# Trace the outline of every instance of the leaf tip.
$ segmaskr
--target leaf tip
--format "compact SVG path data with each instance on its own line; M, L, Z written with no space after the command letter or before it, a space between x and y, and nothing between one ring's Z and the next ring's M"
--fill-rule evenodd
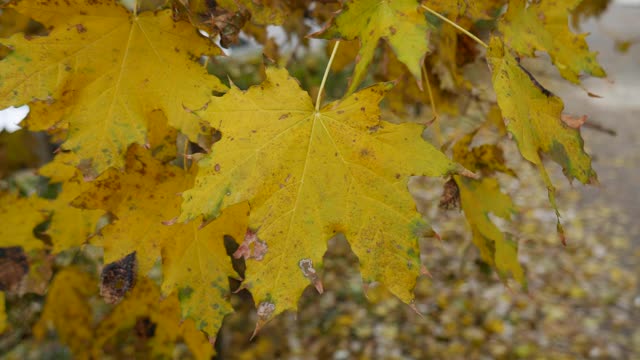
M477 174L463 167L459 170L459 174L463 176L477 180L481 177Z
M163 221L162 220L162 224L168 226L174 225L178 221L178 217L175 217L169 220Z
M424 276L428 276L429 278L433 279L433 277L431 273L429 271L426 266L422 265L420 270L420 274Z
M423 320L425 320L426 319L424 315L420 312L415 304L415 302L413 302L407 305Z

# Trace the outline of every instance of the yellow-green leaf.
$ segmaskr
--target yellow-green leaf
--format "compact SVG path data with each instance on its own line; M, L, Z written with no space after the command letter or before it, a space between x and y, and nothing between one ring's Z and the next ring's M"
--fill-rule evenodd
M63 183L61 190L57 198L51 201L48 208L52 213L50 222L47 232L51 237L51 241L53 245L53 252L56 253L84 244L88 237L94 233L99 219L104 215L104 211L100 210L81 209L76 207L71 204L75 197L79 195L87 185L82 183L83 179L77 177Z
M4 194L0 193L0 219L2 219L2 226L0 226L0 247L5 247L20 246L26 251L44 248L45 244L40 240L35 237L33 231L36 226L47 218L47 201L36 196L27 198L18 196L13 194Z
M544 51L548 53L552 61L564 78L574 83L580 83L579 77L582 72L602 78L606 75L596 59L597 53L591 52L585 39L587 34L574 34L569 28L569 17L573 9L583 0L549 1L529 2L525 0L510 0L507 11L498 22L498 30L503 33L505 44L520 55L534 57L536 51Z
M479 248L482 259L495 268L502 279L510 275L526 287L526 281L523 270L518 260L517 253L517 243L511 239L509 235L501 232L491 220L489 214L509 220L514 210L510 197L502 192L496 179L487 177L477 180L455 176L454 178L460 189L460 200L462 209L471 228L474 244Z
M428 49L428 33L429 27L424 14L419 11L419 3L415 0L383 0L379 1L359 0L350 0L345 3L341 12L334 17L325 29L312 35L328 39L339 39L350 40L359 39L361 47L348 93L354 92L366 76L366 71L373 58L379 40L384 38L389 44L401 62L405 64L418 83L421 84L421 64Z
M242 203L224 210L222 215L204 228L199 230L197 224L175 224L176 237L166 239L162 244L163 276L162 293L169 294L176 290L180 301L183 317L193 319L198 329L204 330L213 339L217 333L225 315L234 311L229 302L230 297L228 278L237 276L226 253L224 242L224 235L232 236L236 241L240 241L246 232L249 208L247 203Z
M584 152L583 143L579 130L568 126L561 120L564 105L561 99L550 92L537 82L529 72L521 66L517 60L503 45L499 39L494 37L491 42L490 48L487 56L492 69L492 81L496 94L499 107L506 122L508 131L515 137L520 151L525 158L538 166L542 165L539 152L547 153L556 162L561 165L565 174L570 180L576 178L583 183L588 183L596 181L596 174L591 165L591 158Z
M73 200L90 186L83 178L79 170L71 165L77 161L77 156L70 152L59 152L52 161L43 166L38 170L39 174L48 177L51 183L63 183L56 199L50 201L46 209L52 213L51 220L46 233L51 236L54 254L71 248L81 246L95 231L99 219L104 215L104 211L99 210L81 209L71 205Z
M153 334L147 343L150 348L149 358L172 358L174 354L175 343L182 339L187 345L196 359L210 359L214 354L213 346L207 339L202 332L198 331L191 320L181 321L179 303L175 295L162 298L159 287L147 278L140 278L133 289L127 293L124 300L104 319L100 323L96 329L92 353L93 357L97 359L104 357L102 349L109 340L120 331L133 328L139 319L148 319L154 328Z
M470 147L473 139L478 130L466 135L453 146L453 159L471 171L478 171L485 175L489 175L495 172L502 172L510 175L516 177L516 173L505 164L505 160L502 148L495 144L484 144L474 147ZM494 119L488 118L488 123Z
M490 214L509 220L515 211L511 198L501 191L499 183L495 178L485 177L477 180L454 176L460 195L460 203L466 219L471 229L473 242L479 248L482 259L494 268L502 279L506 279L510 274L526 288L526 280L517 256L517 243L512 240L509 234L502 233L491 219ZM496 144L484 144L474 147L470 147L478 129L462 137L453 147L454 160L471 170L480 172L488 177L497 171L502 172L515 176L515 172L506 166L501 147ZM492 120L490 116L486 123L491 124Z
M34 336L38 339L43 340L51 328L55 330L60 341L68 346L76 358L88 358L90 346L93 340L93 315L89 303L89 298L97 294L97 283L90 275L76 268L66 268L57 273L49 288L44 309L40 318L33 328Z
M50 181L54 183L59 183L70 179L77 174L77 170L73 164L77 163L79 161L77 155L71 152L58 152L52 160L38 169L38 174L49 178Z
M69 124L69 136L63 147L77 153L93 175L98 174L111 166L121 168L124 164L123 156L129 145L135 143L144 144L147 139L147 113L159 108L166 114L171 124L196 141L201 125L185 108L196 109L204 104L213 90L223 91L224 87L217 78L210 76L197 60L201 54L217 54L220 50L207 39L199 35L189 23L173 21L170 10L132 14L115 1L68 0L63 2L24 0L15 5L18 11L53 28L48 36L28 38L18 34L1 43L14 49L0 64L0 108L35 101L64 101L73 106L64 117ZM73 98L62 98L70 93Z
M591 160L588 154L584 151L583 142L579 130L567 126L561 119L564 104L560 98L551 93L539 84L528 71L523 68L516 59L503 45L499 38L494 37L491 41L487 56L492 70L492 81L496 94L499 107L506 122L508 131L513 135L524 158L538 166L549 192L549 200L558 213L554 192L554 188L542 162L540 153L546 153L557 163L562 166L564 174L571 180L576 177L581 183L590 183L597 182L597 176L591 165ZM558 228L561 233L562 229L558 221Z
M251 206L250 226L261 246L261 256L248 257L245 284L252 292L262 322L287 309L296 309L301 292L311 283L321 290L318 275L329 238L339 232L344 232L360 260L363 275L367 281L379 281L407 303L413 300L411 291L420 272L417 238L425 227L407 190L407 182L410 175L438 176L464 170L420 137L424 126L409 123L397 125L380 120L379 102L391 87L389 83L375 85L316 111L308 95L284 69L267 68L265 82L246 91L233 88L222 97L212 99L203 117L212 124L217 124L223 135L222 140L214 144L212 153L202 160L194 189L185 192L180 221L196 219L202 214L207 218L215 218L223 208L248 200Z

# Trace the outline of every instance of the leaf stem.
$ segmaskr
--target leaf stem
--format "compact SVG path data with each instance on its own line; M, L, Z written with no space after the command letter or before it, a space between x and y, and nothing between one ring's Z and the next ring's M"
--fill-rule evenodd
M316 101L315 108L316 111L319 111L322 93L324 89L325 85L331 65L333 61L338 48L340 43L340 41L336 41L331 55L325 70L325 72L319 89Z
M183 148L183 170L187 171L186 170L188 169L189 153L189 139L187 138L185 138L185 140Z
M445 17L439 13L431 9L425 5L423 3L422 7L429 12L444 21L451 25L471 38L479 44L488 49L488 45L480 39L467 30L463 28L454 22Z
M433 115L433 118L431 122L433 122L434 130L435 135L438 147L441 147L443 143L443 139L441 131L439 114L438 114L429 79L425 64L423 62L421 67L426 85L431 107Z

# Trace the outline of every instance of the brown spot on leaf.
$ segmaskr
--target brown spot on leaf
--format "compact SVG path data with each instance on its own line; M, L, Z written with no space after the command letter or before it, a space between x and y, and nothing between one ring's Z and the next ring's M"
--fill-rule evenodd
M245 238L233 255L234 258L238 259L242 256L245 260L248 259L253 259L257 261L261 261L264 257L268 250L268 247L266 243L258 238L257 233L252 231L253 230L248 229L246 233Z
M135 284L137 269L136 251L119 260L106 265L102 271L101 275L100 294L107 303L114 304L120 302L128 290L129 291Z
M577 129L578 129L585 123L587 119L587 115L577 116L562 114L561 116L561 120L567 125L572 128Z
M259 303L257 310L258 320L256 326L252 335L250 339L254 338L260 330L270 319L275 310L275 304L267 301Z
M313 284L317 291L321 294L323 293L323 285L315 269L314 270L312 259L305 258L300 260L298 264L304 276Z
M155 335L156 325L149 317L138 317L134 328L135 330L136 336L144 340L150 339Z

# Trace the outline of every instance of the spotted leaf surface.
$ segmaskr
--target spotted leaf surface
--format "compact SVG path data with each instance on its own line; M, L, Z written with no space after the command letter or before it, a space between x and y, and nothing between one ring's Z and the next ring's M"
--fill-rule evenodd
M597 176L591 165L591 158L584 150L580 131L565 124L561 118L564 105L561 99L548 91L529 73L503 45L500 39L494 37L490 44L488 58L492 71L492 80L501 112L507 124L507 130L514 136L523 157L538 167L549 191L549 199L556 211L555 191L541 158L541 153L547 154L557 163L562 166L564 173L570 181L575 178L584 183L597 183ZM558 221L558 228L561 233L562 229Z
M199 329L204 329L212 338L216 334L225 315L233 311L228 301L229 291L228 278L237 276L226 253L223 240L225 234L240 239L246 231L248 218L247 204L240 204L225 211L224 215L200 231L195 223L166 225L167 221L179 214L181 200L180 193L193 186L195 169L186 171L173 165L166 165L153 158L148 150L140 147L132 147L127 155L127 165L124 173L111 169L90 184L88 189L75 199L74 205L85 208L107 210L116 218L100 231L101 235L94 238L93 243L104 248L104 263L111 263L135 252L140 274L146 275L161 256L163 265L163 280L162 291L166 296L174 292L179 293L184 317L194 319Z
M285 310L297 308L297 301L305 287L312 284L320 290L313 274L319 274L328 239L338 232L344 232L359 260L364 280L381 282L405 302L413 301L412 290L420 269L417 239L427 226L416 211L414 203L407 190L407 178L412 175L438 176L463 170L421 138L422 126L415 124L392 124L381 120L378 104L391 87L389 83L375 85L316 111L308 95L284 69L268 68L266 81L245 91L234 88L222 97L212 99L203 117L212 124L218 124L224 138L214 145L211 154L201 161L194 189L184 192L181 221L197 219L201 215L212 219L231 205L248 201L251 207L249 228L258 238L252 244L263 243L259 258L248 256L244 285L250 289L256 302L260 319L264 321Z
M204 334L196 329L195 325L192 320L181 321L178 297L174 295L163 298L158 286L147 278L140 278L133 289L125 296L124 300L105 317L96 328L91 350L93 358L101 358L105 356L103 350L106 344L114 338L118 332L129 329L139 338L146 340L150 356L156 358L172 358L177 342L182 341L187 345L195 359L211 359L214 354L214 350Z

